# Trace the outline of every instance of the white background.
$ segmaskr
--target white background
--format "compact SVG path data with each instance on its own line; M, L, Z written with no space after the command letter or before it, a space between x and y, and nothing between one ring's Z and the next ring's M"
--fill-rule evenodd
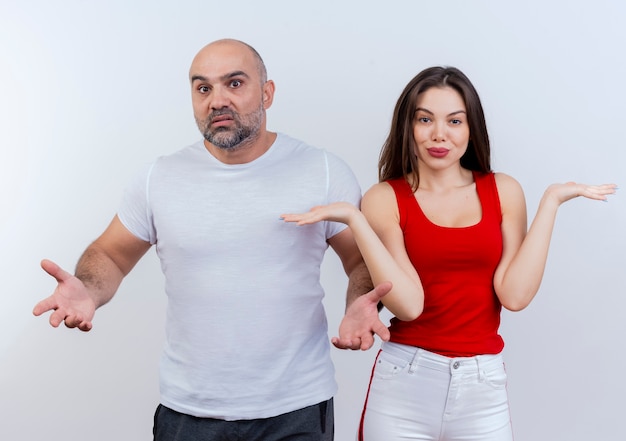
M472 79L482 97L492 141L494 168L517 178L525 189L531 219L544 188L553 181L614 182L625 185L626 157L624 141L626 7L618 1L360 1L160 1L0 0L0 266L2 286L0 309L0 440L151 440L152 414L158 402L157 364L163 336L164 292L156 255L151 250L126 280L113 301L98 311L92 333L50 328L46 319L31 316L33 304L50 293L56 283L37 266L44 256L71 270L84 247L103 230L114 214L126 182L144 163L200 139L191 112L187 71L195 52L214 38L235 37L251 43L263 56L277 87L274 106L269 111L269 127L335 152L352 166L364 190L376 182L376 163L396 99L406 83L421 69L438 64L458 66ZM518 441L622 440L626 358L624 347L626 199L619 194L606 203L577 199L561 207L544 281L536 300L524 312L502 314L514 430ZM364 353L333 351L340 391L336 398L336 440L353 440L375 350ZM323 267L331 332L335 333L342 312L346 279L331 251Z

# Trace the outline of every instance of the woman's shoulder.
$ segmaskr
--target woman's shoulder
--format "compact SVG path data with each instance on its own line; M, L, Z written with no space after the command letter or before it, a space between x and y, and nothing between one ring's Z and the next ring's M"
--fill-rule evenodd
M383 181L373 185L365 192L364 197L378 198L379 197L388 197L394 195L394 190L392 184L388 181Z
M398 210L398 204L395 191L387 181L383 181L373 185L363 196L361 203L361 209L373 228L380 230L386 228L390 225L397 225L399 217Z
M389 182L385 181L375 184L367 190L363 196L362 203L369 204L369 205L373 204L377 206L385 206L392 203L395 205L396 196L393 188Z
M516 179L507 174L499 172L494 172L494 176L498 193L500 197L501 204L506 204L509 202L516 203L524 199L524 195L522 187Z
M507 174L500 172L493 172L493 174L499 190L501 186L503 189L508 188L521 188L521 186L517 180L511 176Z

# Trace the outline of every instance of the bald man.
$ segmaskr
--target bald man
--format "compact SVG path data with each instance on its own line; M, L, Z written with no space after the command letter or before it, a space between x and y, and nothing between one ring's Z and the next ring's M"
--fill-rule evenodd
M258 52L244 42L229 39L216 41L202 48L193 60L189 75L194 115L203 139L170 155L158 158L129 184L119 210L103 234L84 251L73 276L49 260L42 261L42 268L58 281L54 294L35 305L35 316L51 310L50 324L90 331L95 310L109 301L138 260L154 245L162 264L167 297L166 340L160 367L161 402L155 413L154 441L229 440L332 440L334 429L332 398L336 390L320 281L320 263L329 244L338 255L348 276L348 308L334 343L338 348L367 349L372 346L374 332L386 341L389 332L378 318L376 304L390 287L385 284L369 292L372 284L349 228L331 221L302 227L280 221L281 213L306 211L314 206L343 200L358 205L362 193L350 168L334 155L283 134L266 130L266 111L273 102L275 87Z

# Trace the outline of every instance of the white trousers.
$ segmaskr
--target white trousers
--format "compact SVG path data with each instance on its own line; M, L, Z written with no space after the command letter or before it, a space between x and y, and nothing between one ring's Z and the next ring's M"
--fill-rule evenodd
M450 358L414 347L395 343L384 343L375 363L365 404L358 436L359 441L433 440L440 441L512 441L513 437L506 386L507 378L501 354L495 355L482 355L465 358Z

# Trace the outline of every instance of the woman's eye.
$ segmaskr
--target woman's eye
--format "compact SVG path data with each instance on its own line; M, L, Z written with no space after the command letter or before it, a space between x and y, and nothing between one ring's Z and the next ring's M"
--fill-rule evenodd
M458 125L462 123L463 122L459 119L453 119L452 121L451 119L451 124L456 125Z
M426 117L422 117L418 118L418 121L422 123L426 123L430 122L430 118Z

